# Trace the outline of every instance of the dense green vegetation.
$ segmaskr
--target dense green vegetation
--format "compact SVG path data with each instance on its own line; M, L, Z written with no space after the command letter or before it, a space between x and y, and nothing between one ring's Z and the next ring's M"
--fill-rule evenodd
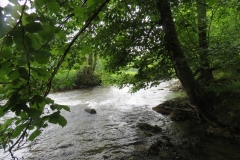
M0 128L0 145L11 152L24 139L34 140L49 123L58 124L64 127L67 123L66 119L60 114L62 109L70 111L70 107L56 104L53 100L47 97L50 91L72 89L103 84L115 84L121 87L132 85L132 91L136 91L142 88L158 85L164 79L179 78L191 102L203 117L212 120L217 120L226 125L233 123L232 127L238 129L240 108L239 102L229 103L238 98L240 83L240 68L239 64L240 60L239 48L240 36L239 30L240 26L240 2L236 0L170 0L131 0L127 1L123 0L112 1L108 0L86 0L82 1L74 0L26 0L22 1L10 0L8 4L0 7L0 80L1 100L7 100L6 104L0 105L0 118L10 112L14 112L14 117L4 121ZM45 106L49 106L53 111L46 113ZM234 96L225 98L225 94Z

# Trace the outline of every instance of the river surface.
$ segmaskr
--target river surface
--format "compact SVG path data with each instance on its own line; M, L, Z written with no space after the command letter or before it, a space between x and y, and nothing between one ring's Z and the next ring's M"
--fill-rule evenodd
M169 160L173 159L206 160L228 160L240 159L240 150L239 143L223 139L209 137L196 135L196 133L188 134L191 129L191 124L186 123L172 122L168 116L164 116L152 110L153 107L167 100L178 96L182 96L182 93L171 92L168 87L172 82L164 82L157 87L139 91L139 92L132 94L128 92L128 87L120 90L114 87L97 87L89 89L83 89L51 94L49 95L56 103L70 106L71 112L67 112L63 111L62 113L69 123L63 128L57 125L49 125L37 139L33 143L28 143L21 149L15 151L14 153L19 159L36 160L119 160ZM164 150L161 155L148 155L147 151L153 142L165 136L169 136L171 142L180 149L178 154L171 150ZM162 133L151 136L146 136L136 125L139 123L146 123L159 126L163 129ZM10 155L0 150L0 159L6 160L11 159ZM84 111L85 108L94 108L98 113L94 115L90 114ZM190 147L189 143L193 143L194 149ZM201 143L201 148L195 146Z

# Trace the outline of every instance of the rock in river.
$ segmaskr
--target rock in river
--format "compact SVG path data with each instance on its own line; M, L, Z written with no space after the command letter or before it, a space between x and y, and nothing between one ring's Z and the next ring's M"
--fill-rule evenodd
M97 113L95 109L87 108L86 108L83 110L91 114L96 114Z

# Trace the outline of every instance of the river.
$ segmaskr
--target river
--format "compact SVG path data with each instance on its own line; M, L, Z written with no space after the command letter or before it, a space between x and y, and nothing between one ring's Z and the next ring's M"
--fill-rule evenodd
M62 113L69 123L63 128L57 125L49 125L37 139L33 143L28 143L23 147L13 152L19 159L36 160L102 160L106 159L111 160L159 160L183 159L196 160L229 160L240 159L240 152L239 143L230 141L227 139L222 139L196 135L196 133L188 134L191 129L191 124L187 123L172 122L168 116L164 116L152 110L153 107L169 99L184 95L180 92L173 92L168 89L172 82L163 82L157 87L139 91L133 94L128 92L128 88L124 88L120 90L114 87L97 87L89 89L85 89L62 92L48 95L57 103L70 106L72 112L67 112L63 111ZM148 155L147 151L153 142L167 135L173 144L179 148L178 154L170 148L169 151L165 151L160 155ZM144 123L156 125L162 128L162 133L151 136L146 136L140 129L136 127L138 123ZM11 159L10 155L0 150L0 158L6 160ZM98 114L90 114L84 111L85 108L94 108ZM189 143L193 143L194 149L190 147ZM201 147L196 147L196 144L201 144Z

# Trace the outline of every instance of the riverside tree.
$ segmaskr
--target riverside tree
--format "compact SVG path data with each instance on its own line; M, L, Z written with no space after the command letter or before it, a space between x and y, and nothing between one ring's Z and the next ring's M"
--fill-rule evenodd
M237 16L239 9L239 2L235 0L227 2L219 0L210 0L206 1L174 0L170 1L166 0L119 0L115 1L105 0L86 0L82 1L72 0L68 1L64 0L25 0L22 4L17 0L11 0L8 5L0 8L0 40L1 44L0 57L0 69L1 75L0 80L1 98L7 102L0 106L0 117L13 112L13 117L4 121L0 128L0 137L1 145L12 153L13 148L20 144L26 138L32 140L41 134L43 128L47 127L48 123L52 123L64 126L68 123L65 118L60 114L62 109L70 111L69 107L56 104L48 96L54 77L61 67L66 67L70 68L77 62L77 58L89 53L90 64L94 61L92 55L99 56L103 59L106 72L119 74L118 79L108 80L112 83L116 83L122 86L133 84L132 91L151 86L159 85L161 79L179 78L192 104L202 115L211 117L213 109L212 98L200 84L200 82L207 83L213 79L212 70L218 68L225 70L231 66L231 71L237 71L239 59L238 30L238 16L228 18L228 14ZM125 74L127 69L136 69L136 74ZM234 32L237 40L233 40L230 35ZM90 73L95 66L86 68ZM230 62L226 61L231 56L235 57ZM51 111L46 113L46 107L50 107ZM232 27L224 30L227 24ZM225 12L228 9L230 13Z

